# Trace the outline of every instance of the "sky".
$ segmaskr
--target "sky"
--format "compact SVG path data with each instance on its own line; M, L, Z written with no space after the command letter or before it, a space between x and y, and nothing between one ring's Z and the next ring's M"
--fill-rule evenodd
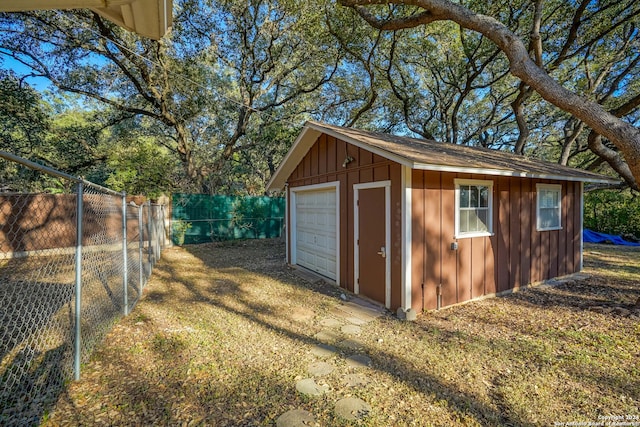
M30 73L31 71L29 68L13 58L0 54L0 68L13 71L18 77L20 77ZM49 80L43 77L27 77L25 80L31 87L41 92L48 90L53 88Z

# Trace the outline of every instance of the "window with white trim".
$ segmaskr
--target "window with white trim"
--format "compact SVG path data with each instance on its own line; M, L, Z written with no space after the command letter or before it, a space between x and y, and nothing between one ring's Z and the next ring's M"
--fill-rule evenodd
M562 186L558 184L536 184L537 198L537 231L554 230L562 229L561 218L561 214Z
M455 232L456 238L463 237L486 236L492 234L492 210L493 182L482 180L469 180L455 179L455 202L456 206L455 219Z

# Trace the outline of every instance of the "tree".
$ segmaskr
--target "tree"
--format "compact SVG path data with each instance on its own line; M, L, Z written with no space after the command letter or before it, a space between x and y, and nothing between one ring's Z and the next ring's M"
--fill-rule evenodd
M141 120L150 120L156 125L143 127L148 137L180 159L184 172L183 191L213 192L226 187L230 165L246 157L242 152L254 150L257 144L266 144L268 154L278 157L287 141L269 141L251 139L257 130L279 120L296 127L316 109L314 98L335 73L341 57L327 32L322 29L316 14L310 14L307 5L288 0L216 1L183 0L177 3L173 34L158 42L146 40L126 32L90 12L44 12L0 15L0 53L11 57L28 67L33 75L47 77L59 90L93 99L107 106L112 126L129 123L132 131Z
M540 51L536 49L536 30L533 31L532 54L521 38L504 24L491 16L474 12L459 4L444 0L407 0L403 1L373 0L340 0L340 3L353 9L372 26L381 30L395 31L429 25L441 21L452 21L463 28L479 33L493 42L507 57L511 73L547 101L582 121L596 134L610 140L624 157L624 164L628 169L628 173L614 160L621 160L617 154L609 162L623 177L632 188L639 189L640 177L640 129L617 116L616 111L610 111L587 97L578 95L562 86L543 69L540 64L541 58L534 60ZM628 12L629 21L634 22L640 11L633 2L622 4ZM625 110L629 108L634 109L640 102L634 96L625 106ZM570 37L566 48L561 51L563 57L576 41ZM607 8L612 8L621 2L607 2ZM527 87L521 87L521 93L526 93ZM587 8L589 2L580 2Z
M389 60L385 72L393 94L400 102L407 128L425 138L457 144L473 144L495 148L508 143L509 128L505 129L505 117L509 115L505 100L513 94L513 90L505 81L506 74L503 70L503 60L498 55L499 50L484 37L466 33L450 23L438 23L427 29L419 35L414 32L393 31L393 41L388 54Z
M78 12L36 12L13 14L0 14L0 53L11 57L31 70L31 75L48 78L59 90L90 98L112 108L112 124L137 117L149 117L158 124L154 129L159 135L157 142L164 145L180 158L187 176L197 181L197 174L192 161L192 141L187 129L187 121L194 115L197 108L199 91L195 91L187 97L176 88L171 71L180 68L189 70L192 63L168 56L171 45L137 37L111 24L93 12L82 11Z
M70 174L80 175L97 166L106 159L105 150L101 150L98 146L101 142L101 121L92 114L69 107L70 100L66 99L67 106L58 109L55 103L60 101L59 97L44 96L11 73L0 71L0 138L2 150L7 151ZM39 181L45 178L42 174L31 172L14 164L3 167L3 182L15 190L33 191L44 188ZM51 179L46 179L45 187L57 186Z
M109 187L117 191L125 191L129 194L143 194L153 200L157 199L163 194L169 193L174 189L178 166L176 157L171 156L166 148L153 143L149 137L139 137L133 140L127 139L120 140L118 145L110 151L107 164L111 170L105 182Z
M0 139L2 143L3 150L10 150L18 155L34 154L39 157L43 155L43 141L50 126L50 119L49 115L39 93L27 84L22 82L12 73L8 73L0 70Z
M314 107L314 98L332 78L338 67L341 56L326 33L319 26L316 16L306 3L272 0L211 1L184 2L192 12L181 26L184 43L195 44L208 53L206 61L218 77L210 83L217 97L206 108L207 122L202 135L207 144L203 148L203 155L209 159L206 174L206 186L209 193L218 188L228 188L230 170L238 170L240 160L254 157L253 152L265 154L267 158L282 157L288 148L289 140L266 140L260 137L258 131L268 129L278 121L294 127L302 124L303 119ZM252 183L253 192L259 189Z

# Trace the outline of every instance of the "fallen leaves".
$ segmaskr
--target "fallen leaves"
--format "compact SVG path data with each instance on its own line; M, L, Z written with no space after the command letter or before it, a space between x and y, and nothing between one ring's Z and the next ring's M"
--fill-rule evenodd
M342 326L327 321L340 300L341 289L321 282L303 282L283 263L284 245L280 240L178 247L165 252L147 288L148 292L128 318L120 320L83 370L81 381L72 384L51 413L46 425L272 425L279 416L291 409L304 409L313 415L319 425L342 425L332 409L341 398L358 398L372 406L366 425L548 425L556 421L596 420L599 413L638 413L640 395L636 384L640 374L640 325L615 307L632 310L630 306L640 297L640 253L597 247L598 256L585 255L588 277L552 286L534 287L507 297L488 299L420 316L415 323L400 322L390 315L361 326L357 339L346 340L329 347L313 337L324 329ZM307 377L309 366L320 361L340 366L316 381L331 388L330 394L309 398L296 392L296 381ZM355 351L369 356L368 367L354 374L343 360ZM613 309L609 311L592 310L599 306Z

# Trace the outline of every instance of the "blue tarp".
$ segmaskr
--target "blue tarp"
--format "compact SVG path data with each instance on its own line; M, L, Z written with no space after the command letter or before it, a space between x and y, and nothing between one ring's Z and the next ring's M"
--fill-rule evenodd
M611 243L616 245L635 246L640 246L640 243L629 242L625 240L620 236L611 235L603 233L593 231L588 229L583 229L583 241L587 243Z

